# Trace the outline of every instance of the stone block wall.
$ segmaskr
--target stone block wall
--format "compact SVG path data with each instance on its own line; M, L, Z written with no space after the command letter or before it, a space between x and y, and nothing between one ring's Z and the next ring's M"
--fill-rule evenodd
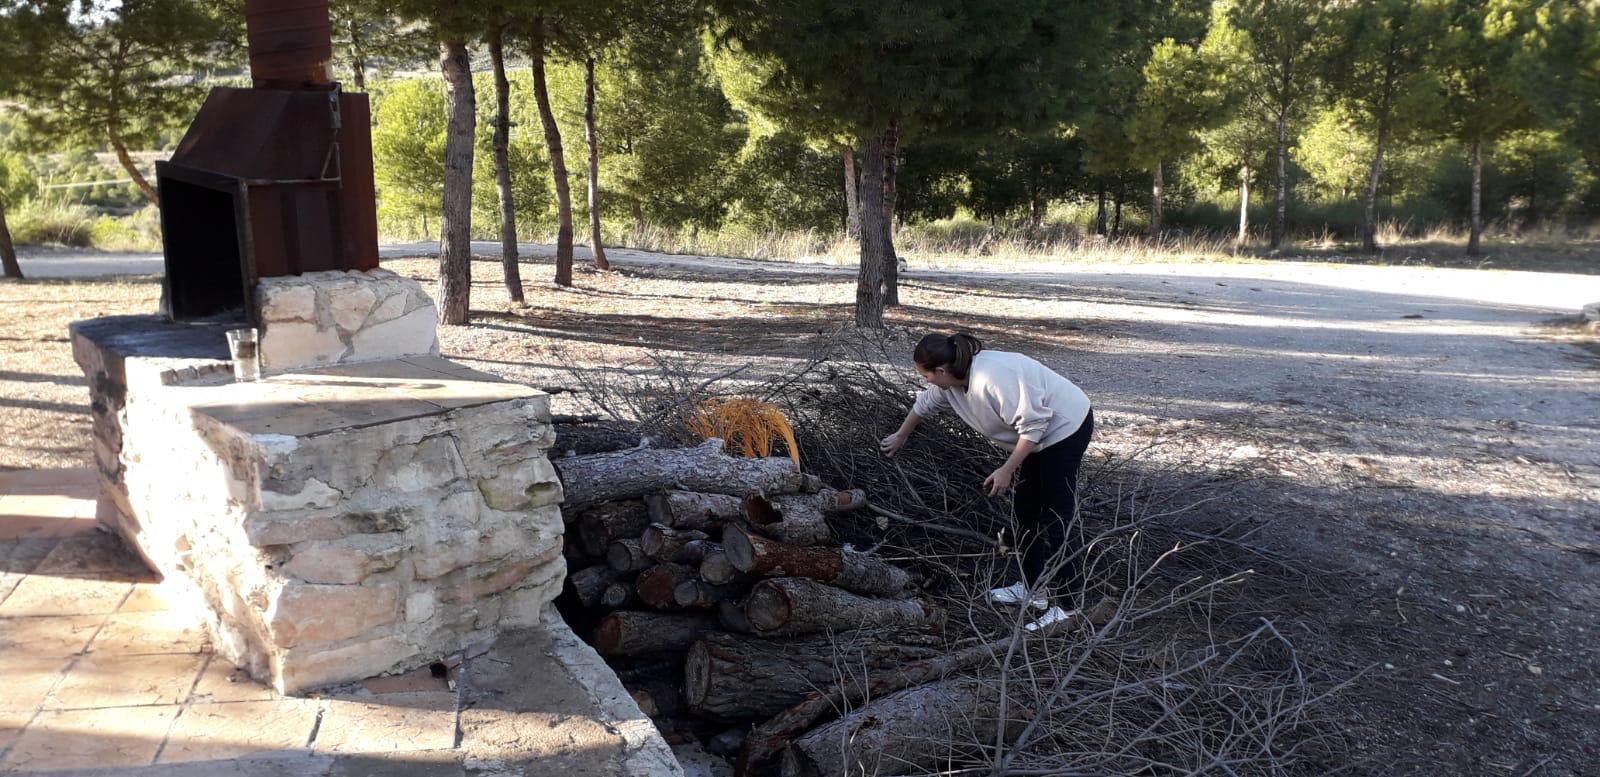
M103 490L101 523L120 534L166 578L190 590L197 608L205 608L217 653L285 694L410 668L491 641L501 630L536 625L543 607L558 594L563 577L561 487L544 451L553 443L547 395L505 383L487 383L476 402L471 371L431 372L429 381L397 381L397 386L450 386L454 400L414 413L415 398L388 401L408 412L372 423L322 422L334 411L301 398L300 391L315 391L318 402L328 402L330 387L360 384L359 366L342 368L335 374L297 373L258 383L231 383L228 364L205 355L157 356L130 345L124 334L141 323L158 332L171 325L148 319L114 326L74 325L74 351L90 379ZM376 386L415 365L396 361L374 366ZM433 358L433 368L450 371L449 363Z
M327 271L260 279L255 294L261 329L260 351L263 371L272 372L305 367L390 359L417 354L437 355L436 310L431 299L416 281L382 269L360 272Z

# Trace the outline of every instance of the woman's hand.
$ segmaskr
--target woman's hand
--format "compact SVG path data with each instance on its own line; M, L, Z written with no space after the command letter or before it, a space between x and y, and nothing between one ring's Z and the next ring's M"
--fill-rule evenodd
M892 458L905 443L908 435L897 432L883 438L880 442L880 451L887 457Z
M999 496L1012 488L1016 469L1009 462L996 470L984 480L983 487L991 497Z

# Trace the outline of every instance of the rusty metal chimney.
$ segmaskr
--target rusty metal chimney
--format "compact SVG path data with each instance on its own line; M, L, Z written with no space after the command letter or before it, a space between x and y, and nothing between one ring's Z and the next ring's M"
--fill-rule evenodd
M254 87L266 89L322 87L330 83L329 70L332 59L331 32L327 0L246 0L245 5L250 68Z
M252 88L214 88L169 161L156 163L161 198L167 314L175 320L238 318L257 324L252 292L258 278L325 270L368 270L378 266L376 215L370 132L370 110L366 94L345 93L329 74L332 52L327 0L245 0Z

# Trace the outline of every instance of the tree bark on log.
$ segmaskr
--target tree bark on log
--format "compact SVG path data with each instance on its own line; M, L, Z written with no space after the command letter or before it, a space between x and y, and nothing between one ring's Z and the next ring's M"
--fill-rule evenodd
M711 609L723 603L738 601L746 591L745 587L737 585L715 585L696 579L680 582L674 590L674 601L677 606L686 609Z
M716 616L635 611L619 611L605 615L596 628L594 643L596 651L605 656L633 656L668 651L684 651L703 634L718 629L719 624Z
M788 457L751 458L733 457L722 453L722 440L713 438L700 446L680 449L642 449L564 458L553 462L560 473L566 498L562 508L569 510L580 509L599 502L641 498L649 493L680 487L696 491L729 494L740 497L755 492L782 494L817 488L815 478L798 472Z
M635 701L649 718L683 716L687 710L680 683L677 678L665 677L634 681L625 685Z
M667 491L646 496L645 502L649 510L651 521L680 529L690 529L709 533L717 531L728 521L743 518L743 506L738 496L680 491Z
M857 593L876 596L893 596L901 593L911 580L909 572L861 553L835 548L794 546L771 540L742 527L730 526L724 530L723 549L730 563L738 570L766 577L799 577L819 580Z
M914 633L885 633L864 630L826 635L815 635L786 639L770 639L718 632L707 634L690 648L685 658L685 695L691 709L697 713L729 719L770 718L802 700L819 689L833 688L845 678L876 675L940 655L941 640L931 635Z
M737 603L723 603L718 606L717 617L722 628L727 631L744 634L750 633L752 629L742 607Z
M949 758L960 743L993 742L1002 722L997 720L1000 692L990 683L977 678L956 678L903 690L873 701L800 737L783 753L782 777L841 777L858 774L901 773L935 767Z
M611 544L606 553L607 562L615 569L622 572L632 572L641 570L651 565L653 561L644 552L641 541L637 539L624 539Z
M648 514L642 502L635 500L623 500L598 504L583 511L575 522L585 551L595 557L605 555L612 543L627 539L640 539L649 524Z
M782 636L861 628L915 628L940 626L942 622L942 612L932 605L915 599L886 599L866 597L804 578L791 577L765 580L755 586L741 604L755 634Z
M635 590L640 600L646 604L657 609L666 610L677 609L675 591L678 584L695 580L694 571L686 565L673 563L661 563L647 569L640 573L635 585Z
M642 546L647 555L658 561L698 565L704 557L705 543L708 538L704 532L689 530L678 530L659 524L654 524L645 528L641 537Z
M823 513L823 494L767 496L753 494L744 499L744 513L751 523L764 533L786 543L794 545L820 545L826 543L830 535L829 528ZM832 493L830 489L826 498L832 499Z
M619 579L608 586L601 595L601 604L607 608L615 610L627 608L636 601L633 582Z
M738 777L752 777L763 763L786 748L793 739L816 727L817 723L841 710L860 706L864 700L883 697L903 689L932 682L1004 655L1013 647L1013 637L975 646L908 665L898 670L867 678L852 677L851 681L811 693L801 702L754 728L744 742L735 766ZM1021 634L1017 639L1041 636L1037 634Z
M735 568L728 558L724 549L720 544L708 543L699 568L700 579L715 585L723 585L737 582L754 583L753 578Z
M577 596L584 607L593 608L602 604L606 590L619 579L622 573L608 565L598 565L577 570L569 575L568 580Z

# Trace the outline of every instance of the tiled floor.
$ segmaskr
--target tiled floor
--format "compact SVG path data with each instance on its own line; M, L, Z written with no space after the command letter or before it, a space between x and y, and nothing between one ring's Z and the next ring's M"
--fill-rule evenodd
M210 653L205 630L193 611L184 610L116 539L93 528L95 477L90 470L0 473L0 773L126 767L211 761L220 763L257 756L304 756L312 766L315 754L390 754L403 751L448 750L456 745L457 694L427 674L371 681L370 687L326 698L283 698Z
M680 774L671 753L601 661L559 622L515 637L503 636L489 652L463 665L455 690L424 668L405 675L374 678L340 692L309 698L283 698L212 654L196 613L155 580L115 538L94 529L95 474L88 470L0 472L0 773L44 773L77 777L356 777L474 777L559 774L565 777Z

